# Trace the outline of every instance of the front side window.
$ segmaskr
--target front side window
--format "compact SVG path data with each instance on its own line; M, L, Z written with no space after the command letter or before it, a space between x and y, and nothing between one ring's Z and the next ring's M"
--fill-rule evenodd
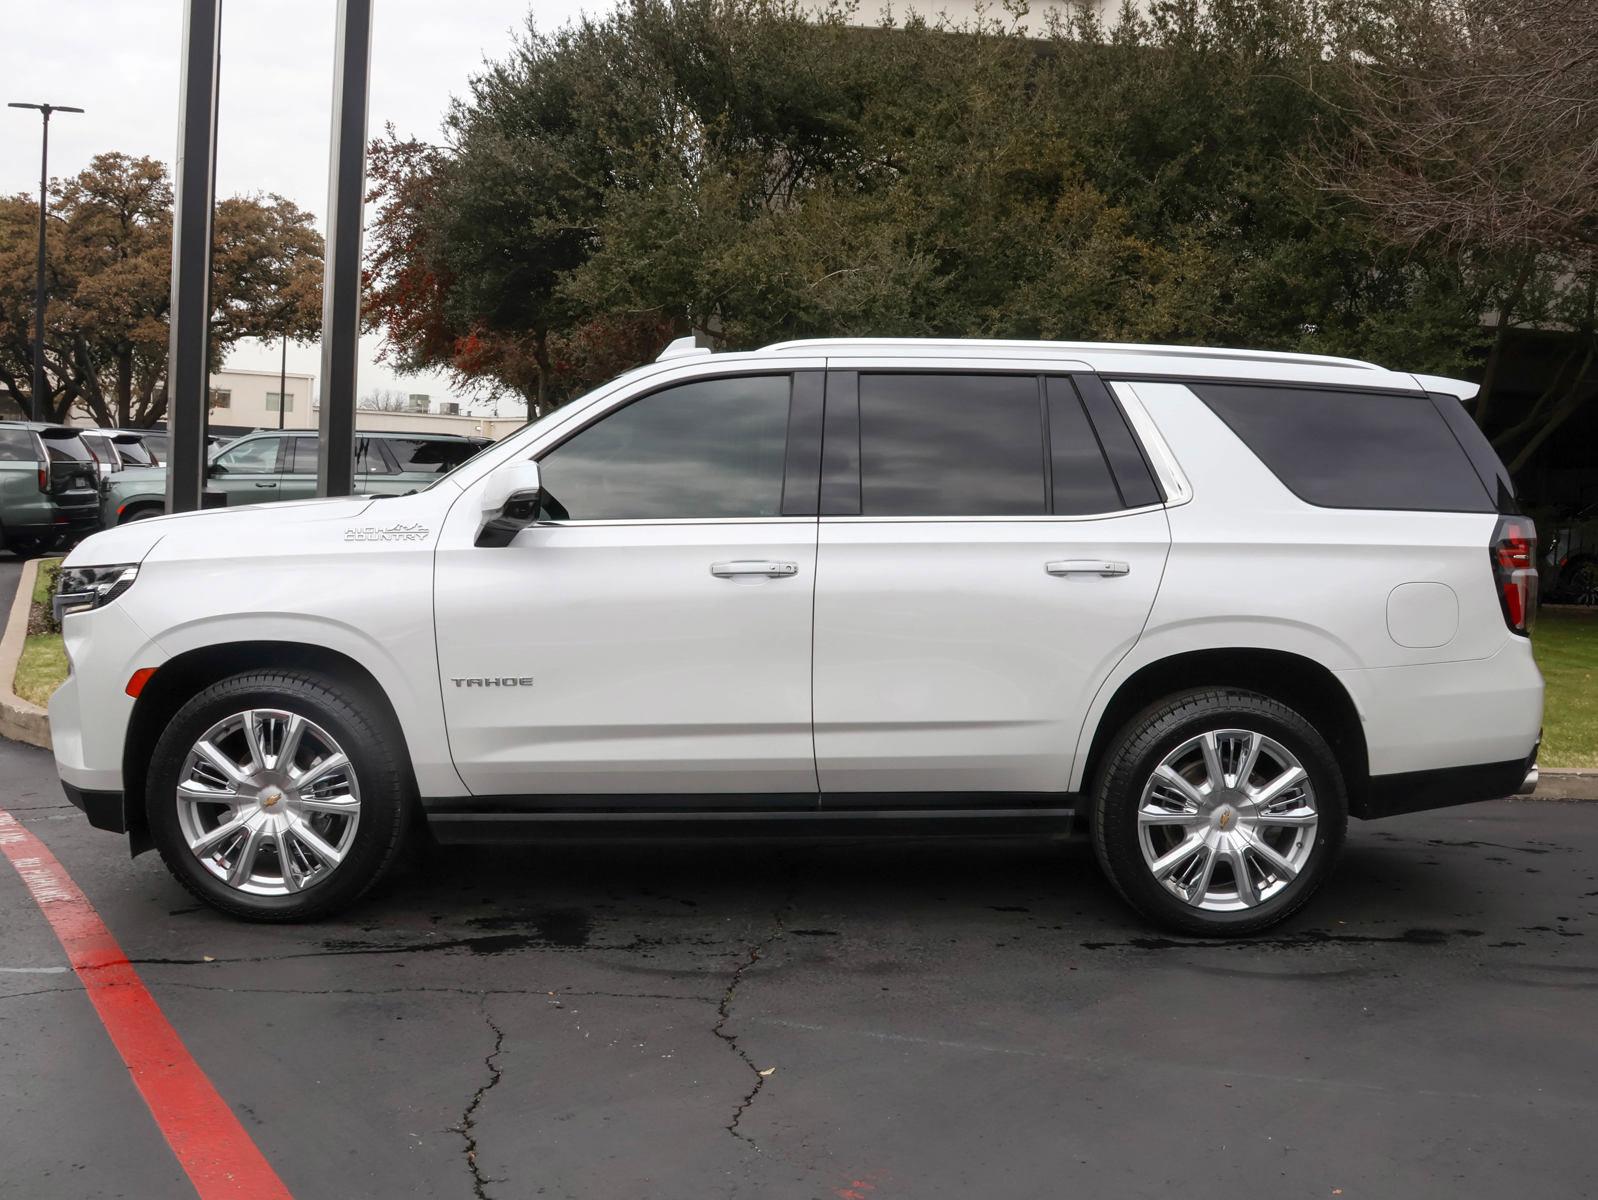
M789 375L762 375L689 382L646 395L594 423L540 457L541 480L545 498L542 518L558 520L678 520L776 517L780 516L790 387Z
M1038 380L1032 375L860 374L859 383L861 514L865 516L1026 516L1047 514L1042 421Z
M376 438L363 438L357 440L355 469L357 474L366 475L380 475L393 473Z
M278 452L281 439L276 436L242 441L226 449L217 456L215 463L228 474L269 474L278 472ZM314 463L314 447L311 455Z

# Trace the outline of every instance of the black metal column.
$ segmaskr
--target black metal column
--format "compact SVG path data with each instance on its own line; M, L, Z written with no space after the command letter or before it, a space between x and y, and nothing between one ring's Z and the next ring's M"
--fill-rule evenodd
M167 477L167 508L170 513L200 509L206 476L206 423L209 395L209 328L221 0L187 0L179 112L180 136L175 175L169 349L167 372L169 449Z
M37 422L46 420L47 381L45 367L45 330L47 307L46 265L47 257L48 130L51 107L42 105L42 143L38 219L34 333L32 347L33 362L32 401L32 419Z
M325 259L317 494L325 496L349 495L353 490L361 264L362 223L371 35L371 0L339 0L330 159L330 182Z

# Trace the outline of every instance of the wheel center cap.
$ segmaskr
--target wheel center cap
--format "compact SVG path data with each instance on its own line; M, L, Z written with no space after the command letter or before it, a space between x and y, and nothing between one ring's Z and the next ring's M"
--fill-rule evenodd
M284 799L283 793L277 789L268 787L261 792L259 798L259 804L264 809L269 809L275 806Z
M1236 811L1231 805L1223 805L1217 811L1215 817L1216 828L1222 831L1229 830L1236 821Z

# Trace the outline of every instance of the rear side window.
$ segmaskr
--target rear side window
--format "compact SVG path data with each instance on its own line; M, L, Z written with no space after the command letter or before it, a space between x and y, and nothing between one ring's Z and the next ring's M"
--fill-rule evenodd
M1098 438L1070 381L1063 378L1049 378L1047 384L1050 459L1055 514L1072 515L1112 512L1123 507L1122 498L1110 471ZM1140 461L1138 471L1145 470Z
M12 428L0 428L0 462L24 462L37 465L38 456L30 434L27 430Z
M859 380L861 514L865 516L998 516L1047 514L1042 422L1037 379L1032 375L861 374Z
M1484 512L1495 511L1488 494L1455 434L1428 396L1272 386L1195 383L1188 385L1295 494L1310 504L1341 508Z

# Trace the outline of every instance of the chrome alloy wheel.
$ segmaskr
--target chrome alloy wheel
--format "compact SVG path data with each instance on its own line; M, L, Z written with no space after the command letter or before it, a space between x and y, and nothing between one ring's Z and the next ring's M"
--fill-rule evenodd
M213 876L240 891L257 895L288 895L323 882L338 868L353 843L360 816L359 788L350 760L327 731L298 714L272 709L251 709L218 721L192 746L179 777L176 800L180 829L192 853Z
M1281 744L1255 731L1230 728L1206 732L1183 742L1163 758L1144 786L1137 814L1139 842L1146 866L1165 889L1191 907L1218 912L1255 908L1287 887L1304 869L1314 849L1318 818L1312 785L1301 762Z

